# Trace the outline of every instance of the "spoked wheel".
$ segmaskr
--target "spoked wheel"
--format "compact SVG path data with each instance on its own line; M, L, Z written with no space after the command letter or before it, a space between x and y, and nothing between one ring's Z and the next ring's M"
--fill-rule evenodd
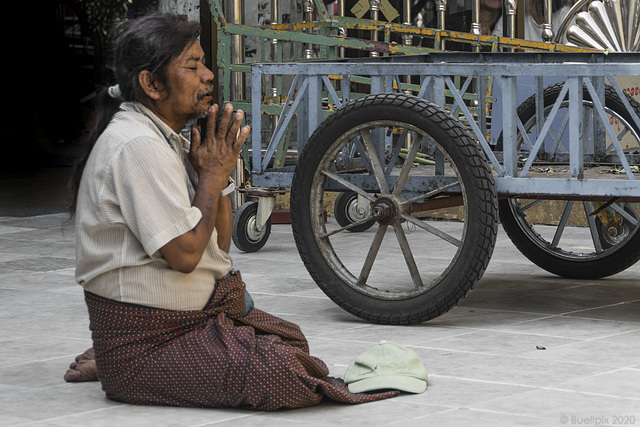
M610 276L628 268L640 259L640 208L637 203L623 203L615 199L589 200L553 200L506 198L499 201L501 223L512 242L528 259L545 270L567 278L592 279ZM616 137L627 154L637 154L640 149L640 130L613 88L605 87L605 112L616 133ZM518 109L518 115L531 141L536 141L538 130L534 97L530 97ZM544 92L544 116L548 115L562 88L562 83L546 88ZM566 125L566 116L558 115L552 123L554 146L558 146ZM617 166L622 170L619 158L610 143L606 154L612 170ZM589 93L585 91L583 105L586 117L591 117L592 103ZM530 154L523 148L525 144L519 135L518 146L522 158ZM628 101L636 113L640 115L640 104L628 96ZM618 174L619 179L624 179L624 174ZM571 233L566 232L572 226ZM553 166L557 169L563 166Z
M346 229L352 232L357 232L366 231L374 225L375 221L371 213L371 203L360 195L360 201L358 194L352 191L344 192L338 194L334 203L334 215L337 222L341 227L346 227L365 218L369 221L361 222L357 225L352 226Z
M329 116L313 134L300 156L293 178L291 194L291 218L294 237L303 262L317 284L338 305L354 315L371 322L389 324L413 324L432 319L446 312L460 301L480 279L488 264L494 247L497 229L497 200L493 180L483 153L464 127L446 111L422 99L401 94L377 94L353 101ZM323 220L324 195L331 191L350 191L366 199L371 205L370 215L346 225ZM435 165L415 161L419 153L437 152ZM374 225L366 231L351 234L348 230L374 220Z
M599 211L606 203L587 201L547 201L511 198L500 200L500 216L503 227L514 244L527 258L540 267L550 272L567 278L590 279L606 277L625 270L640 259L640 228L638 204L613 203L608 207ZM540 210L556 212L557 218L547 224L533 223L530 218L539 217ZM577 226L571 233L567 233L567 226Z
M235 246L240 250L246 252L255 252L261 249L266 243L270 235L271 227L271 222L270 218L261 228L257 223L256 218L257 218L258 202L251 201L242 204L235 214L232 234L232 238Z

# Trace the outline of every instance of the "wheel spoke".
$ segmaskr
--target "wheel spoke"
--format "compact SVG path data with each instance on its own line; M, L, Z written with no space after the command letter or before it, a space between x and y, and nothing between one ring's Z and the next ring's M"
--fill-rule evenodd
M401 194L412 167L415 158L421 145L422 137L420 134L416 140L412 141L411 146L402 167L397 181L393 191L393 195L398 196Z
M337 174L329 171L322 171L322 175L323 174L328 177L341 184L350 190L364 197L371 202L375 201L375 197L347 180L341 177Z
M408 241L400 223L396 222L393 226L394 230L411 276L415 289L420 289L423 285L422 279L419 272Z
M411 132L407 129L403 129L400 137L392 153L387 166L386 173L388 175L390 175L393 169L402 149L406 144L406 142L414 132Z
M421 220L410 215L402 215L402 218L409 222L442 239L452 244L457 247L460 247L462 241L440 230Z
M538 199L522 207L518 201L517 206L518 204L517 212L518 214L522 214L525 211L529 209L542 202L544 200L540 199Z
M329 232L319 234L318 237L322 239L322 238L326 238L334 235L339 233L343 231L346 231L352 228L356 227L369 221L372 219L372 216L368 216L368 217L355 221L347 225Z
M459 181L455 181L455 182L448 184L436 189L417 197L407 200L407 203L411 204L412 203L416 203L420 201L437 195L441 193L458 185L459 185Z
M361 131L361 135L363 143L363 147L366 153L373 170L376 179L382 194L389 194L389 190L385 175L372 139L371 133L370 129L365 131Z
M583 205L591 237L596 253L599 254L603 252L602 241L601 243L600 237L597 230L599 224L596 224L594 216L592 214L592 207L591 202L587 201L583 201Z
M637 227L639 223L638 219L631 215L616 203L615 203L611 205L611 207L616 213L622 216L625 220L629 222L632 227Z
M560 240L565 228L569 218L572 209L575 202L570 200L565 205L565 207L552 241L551 244L551 248L557 248Z
M361 287L365 285L371 271L374 262L376 258L388 226L386 225L381 225L378 229L372 243L370 248L366 257L357 282L356 281L356 285Z

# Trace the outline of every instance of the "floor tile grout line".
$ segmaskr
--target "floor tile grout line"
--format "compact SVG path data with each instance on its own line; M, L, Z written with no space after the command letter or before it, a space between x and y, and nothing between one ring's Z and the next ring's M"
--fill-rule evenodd
M497 357L504 357L506 356L521 359L524 361L529 361L533 358L524 356L524 354L530 354L533 350L529 352L520 354L509 354L509 355L485 352L481 352L446 348L434 347L426 347L415 345L408 345L405 347L429 350L447 351L453 353L460 353L472 355L479 355ZM565 363L569 363L577 365L606 367L613 368L618 368L614 366L600 364L581 362L572 361L570 362L563 362ZM553 362L557 362L557 359L545 359L545 361ZM635 364L627 368L629 368L637 365Z
M612 394L575 390L565 388L533 385L504 382L505 381L492 381L473 378L452 376L453 375L446 375L430 374L430 377L439 378L443 378L489 384L493 384L507 386L514 386L532 389L518 393L519 394L528 393L537 390L554 391L578 394L584 394L594 396L615 398L616 399L622 399L640 402L640 397L636 398L628 396L612 395ZM502 397L493 400L503 399L504 397ZM614 372L618 369L612 371ZM513 395L508 396L512 397Z
M12 368L33 363L41 363L53 361L60 359L68 359L72 361L78 354L74 353L74 354L63 355L44 359L31 359L25 362L13 364L4 365L0 366L0 370L7 368ZM88 339L89 342L86 344L91 345L90 339Z
M293 298L299 297L297 298L314 299L325 300L326 298L327 297L319 296L309 296L301 295L283 294L271 293L261 292L251 291L251 295L256 295L280 297Z
M244 414L233 417L228 418L203 424L199 424L190 426L188 427L203 427L210 426L231 421L236 421L241 420L247 418L254 417L260 415L260 413L252 413L250 414Z
M15 425L14 427L18 427L29 426L29 425L45 423L51 421L62 419L69 417L72 417L97 413L112 409L115 407L121 407L127 405L123 403L114 402L114 405L109 407L99 408L94 410L78 412L55 417L52 417L40 420L33 421L29 421L22 424Z

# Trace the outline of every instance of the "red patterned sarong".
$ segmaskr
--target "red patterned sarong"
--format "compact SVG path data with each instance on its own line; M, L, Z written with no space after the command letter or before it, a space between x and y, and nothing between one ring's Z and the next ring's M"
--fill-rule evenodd
M395 396L395 391L376 394L351 394L342 380L327 376L329 372L323 361L310 355L307 340L297 325L254 308L245 318L244 286L239 271L218 282L210 300L203 310L182 312L132 305L103 298L87 292L85 296L88 307L96 362L102 387L108 398L132 404L201 407L245 407L261 410L304 407L318 404L324 396L337 401L351 403L363 403Z

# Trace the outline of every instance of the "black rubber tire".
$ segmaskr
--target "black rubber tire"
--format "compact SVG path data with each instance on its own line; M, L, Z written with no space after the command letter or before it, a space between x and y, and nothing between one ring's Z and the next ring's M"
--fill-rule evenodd
M566 278L577 279L596 279L610 276L625 270L635 264L640 258L640 237L639 226L636 226L622 242L614 246L603 244L603 252L578 253L558 248L551 249L547 240L539 236L536 231L521 215L515 212L518 208L518 201L513 199L501 199L499 206L501 223L509 238L522 254L539 267L549 272Z
M244 252L256 252L263 248L269 238L271 230L271 221L269 218L264 226L262 231L255 230L255 222L257 214L258 202L254 201L250 201L241 205L236 212L234 216L232 238L235 246L240 250Z
M605 99L605 108L610 109L618 114L628 122L640 135L640 128L637 127L630 114L620 99L614 88L609 85L605 85L604 93ZM536 108L535 95L532 95L520 104L517 109L517 113L520 120L523 124L536 116ZM543 91L543 102L545 106L552 106L555 102L564 86L564 82L560 82L546 87ZM637 114L640 114L640 103L630 96L625 94L627 100ZM495 146L496 151L503 151L503 137L501 132ZM583 101L591 101L591 95L586 86L583 90Z
M334 203L334 216L338 224L345 227L359 219L357 213L355 218L354 215L351 211L358 196L355 192L348 191L346 192L342 192L338 194ZM362 232L368 230L375 224L375 220L372 217L371 220L361 224L349 228L349 231L354 232Z
M600 229L601 224L597 223L597 229L604 251L599 254L597 249L590 253L579 253L553 246L535 230L535 226L527 221L526 214L518 213L520 201L513 198L506 198L499 201L500 221L509 238L522 254L539 267L549 272L566 278L583 279L596 279L610 276L625 270L637 262L640 258L640 225L631 228L627 236L615 245L607 244ZM639 136L640 130L613 88L607 85L605 89L605 107L626 121ZM518 115L523 124L535 119L536 110L535 97L531 96L518 107ZM545 106L553 105L563 87L563 82L545 88L543 97ZM627 99L636 113L640 115L640 104L627 94ZM592 99L585 87L582 98L587 102ZM502 137L499 138L499 146L501 147Z
M303 262L312 277L327 296L346 311L369 322L384 324L415 324L435 318L443 314L460 302L480 279L488 264L494 247L497 231L497 198L492 175L483 152L460 122L443 109L422 99L408 95L387 93L367 96L349 103L327 118L312 135L300 156L293 177L291 193L291 216L294 239ZM438 277L423 288L417 287L406 293L383 290L370 285L369 279L362 285L357 285L345 259L338 258L333 242L349 239L363 241L363 236L371 233L343 233L334 241L323 235L325 224L321 220L323 195L326 176L323 163L333 162L333 155L350 135L359 132L362 126L376 126L380 124L395 128L404 126L422 132L438 145L455 169L464 202L465 220L460 245L451 251L457 251L445 270L433 272ZM400 276L386 271L388 252L384 252L375 260L384 281L387 274L390 280ZM379 188L366 190L378 201L383 200L384 192ZM386 230L386 226L377 220L374 228ZM350 245L346 245L350 252L355 252ZM440 249L433 244L433 252ZM431 268L421 264L420 268Z

